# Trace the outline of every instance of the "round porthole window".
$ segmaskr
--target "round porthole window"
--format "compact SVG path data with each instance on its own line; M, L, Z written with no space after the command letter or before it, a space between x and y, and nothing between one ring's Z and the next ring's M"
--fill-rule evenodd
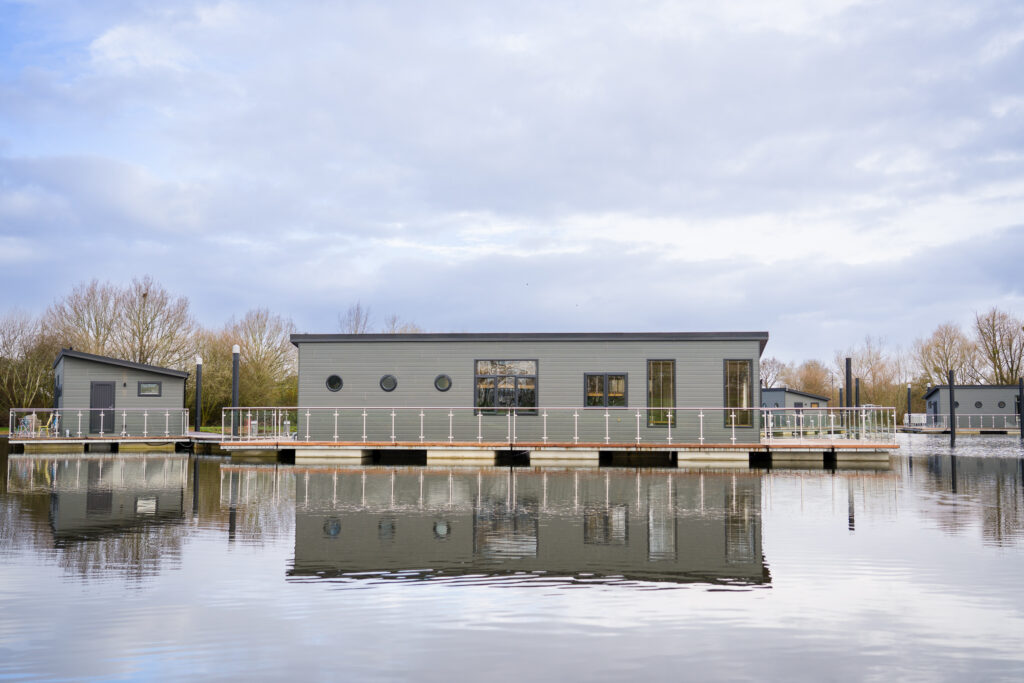
M982 402L978 401L976 401L974 405L975 408L978 409L982 408Z
M389 392L394 391L397 387L397 378L393 375L384 375L380 380L380 386L384 391Z
M445 374L441 374L436 377L434 381L434 386L438 391L445 392L451 388L452 382L451 377Z
M1006 405L1005 401L1001 401L997 404L1000 409L1004 409L1006 406Z
M326 382L326 386L330 392L335 392L341 390L343 383L342 378L336 374L332 374L327 378Z
M954 402L954 406L955 408L959 408L960 406L959 402Z

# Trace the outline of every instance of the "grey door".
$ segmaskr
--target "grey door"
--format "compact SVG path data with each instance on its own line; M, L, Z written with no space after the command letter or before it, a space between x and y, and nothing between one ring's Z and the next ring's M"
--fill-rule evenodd
M112 409L114 408L115 382L94 382L90 385L90 433L99 433L101 428L101 411L102 413L102 428L104 432L112 432L114 418Z

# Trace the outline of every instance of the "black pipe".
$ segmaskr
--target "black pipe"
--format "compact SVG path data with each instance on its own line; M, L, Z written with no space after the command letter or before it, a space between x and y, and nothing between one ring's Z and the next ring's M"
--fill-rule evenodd
M197 357L196 372L195 404L194 427L196 432L201 431L202 386L202 359Z
M1018 393L1018 422L1020 429L1020 436L1021 440L1024 440L1024 378L1019 378Z
M839 393L838 404L841 409L844 405L844 398L843 389L839 387Z
M854 383L855 381L855 407L861 407L860 396L860 378L855 378Z
M956 437L956 414L955 410L956 406L955 397L954 372L950 369L948 372L949 399L950 433L950 446L954 448Z
M232 358L232 408L238 409L239 405L239 378L240 356L240 347L234 344ZM239 432L239 416L237 410L232 410L232 436L238 436Z
M852 382L852 359L848 357L845 359L846 405L847 408L853 407L852 399L853 397L851 389Z

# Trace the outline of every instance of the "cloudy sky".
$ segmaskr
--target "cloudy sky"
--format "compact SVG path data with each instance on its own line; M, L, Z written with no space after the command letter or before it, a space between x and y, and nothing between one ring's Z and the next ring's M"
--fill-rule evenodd
M199 321L212 326L257 305L290 315L302 332L337 332L338 314L358 299L380 320L391 312L433 331L630 331L769 330L769 356L827 358L871 333L903 347L944 321L968 322L975 311L996 305L1024 315L1024 6L1018 1L741 0L734 2L301 2L0 1L0 277L6 304L37 312L79 282L95 277L120 282L146 273L191 301Z

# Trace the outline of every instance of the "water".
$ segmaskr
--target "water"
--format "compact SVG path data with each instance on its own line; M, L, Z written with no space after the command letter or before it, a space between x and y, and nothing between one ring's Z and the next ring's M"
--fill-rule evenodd
M565 680L680 679L914 680L1019 679L1024 673L1024 449L1011 437L962 437L954 459L941 436L904 436L890 467L849 470L748 470L308 467L255 465L185 455L4 456L0 497L0 679L282 678L328 680Z

